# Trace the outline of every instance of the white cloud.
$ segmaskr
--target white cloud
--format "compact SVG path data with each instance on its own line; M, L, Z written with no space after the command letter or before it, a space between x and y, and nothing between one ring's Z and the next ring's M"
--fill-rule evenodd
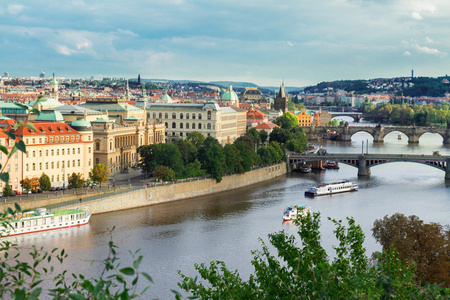
M414 19L418 20L422 20L423 18L420 14L419 12L412 12L411 18L412 17Z
M415 46L416 50L422 53L434 55L442 55L443 53L439 51L440 50L434 48L430 48L426 46L421 46L417 44Z
M426 37L425 38L426 43L434 43L434 40L433 40L429 37L428 36Z
M411 56L411 53L408 51L406 51L402 54L405 56Z
M119 28L117 31L118 33L129 36L134 37L139 37L139 35L138 34L133 32L129 30L124 30Z
M292 47L293 45L294 47L293 43L292 43L289 41L287 41L287 44Z
M18 14L23 10L27 7L26 6L17 4L11 4L7 6L6 10L9 14L13 15L17 15Z

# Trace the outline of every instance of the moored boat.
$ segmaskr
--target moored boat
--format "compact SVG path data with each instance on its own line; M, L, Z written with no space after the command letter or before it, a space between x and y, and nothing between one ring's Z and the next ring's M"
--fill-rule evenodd
M9 224L5 230L4 236L10 236L30 233L42 231L58 229L70 227L81 226L87 224L92 214L85 210L77 209L69 209L49 211L45 208L40 208L33 211L28 211L19 213L6 220Z
M285 209L283 215L283 222L286 221L290 221L295 219L299 216L303 217L307 216L308 213L311 213L311 210L306 206L308 205L305 205L301 206L290 206Z
M310 196L315 197L313 196L328 195L338 193L356 191L358 190L358 185L348 180L343 180L341 181L333 182L326 184L322 184L316 187L312 187L305 191L305 196Z
M328 169L339 169L339 163L334 161L328 161L326 162L324 167Z
M312 166L308 164L306 164L302 166L300 170L303 173L310 173L312 170Z

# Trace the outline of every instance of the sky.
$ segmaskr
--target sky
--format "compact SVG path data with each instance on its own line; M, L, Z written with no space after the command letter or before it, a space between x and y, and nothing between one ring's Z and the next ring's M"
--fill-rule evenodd
M141 78L212 81L247 81L263 86L279 86L284 79L286 86L308 86L324 81L399 77L410 76L413 68L415 76L443 76L450 72L450 0L259 0L147 0L143 1L91 0L55 1L29 0L29 1L0 1L0 75L7 71L11 77L38 76L41 71L50 76L54 72L56 77L75 78L105 77L136 78L139 73Z

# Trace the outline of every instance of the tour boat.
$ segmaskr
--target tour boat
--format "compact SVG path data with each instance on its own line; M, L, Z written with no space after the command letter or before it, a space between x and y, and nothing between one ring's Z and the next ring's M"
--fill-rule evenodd
M343 180L341 181L333 182L325 184L322 184L316 187L312 187L305 191L305 196L310 196L315 197L313 196L328 195L338 193L356 191L358 190L358 185L348 180Z
M339 163L334 161L327 161L325 164L325 168L330 169L339 169Z
M305 205L301 206L290 206L285 209L283 215L283 222L286 221L290 221L295 219L299 216L303 217L307 216L308 213L311 213L311 210L306 206L308 205Z
M39 208L34 211L29 211L18 213L6 221L12 226L7 226L4 230L4 236L10 236L30 233L49 230L71 227L79 226L87 224L92 214L85 210L77 209L69 209L49 211L45 208Z
M402 139L402 135L399 134L398 136L398 140L401 140Z
M308 164L306 164L302 166L300 170L303 173L310 173L312 170L312 166Z

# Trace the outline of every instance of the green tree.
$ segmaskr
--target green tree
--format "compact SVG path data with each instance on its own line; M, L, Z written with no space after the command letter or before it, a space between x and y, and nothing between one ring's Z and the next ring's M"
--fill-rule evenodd
M68 187L71 188L80 188L84 186L85 181L82 174L73 172L68 178Z
M237 164L239 163L237 153L236 155L237 150L235 146L230 144L226 144L223 149L224 154L225 158L225 168L224 172L230 174L236 173L235 172L237 168Z
M199 176L204 176L206 172L204 171L206 170L201 169L201 163L197 160L199 159L195 159L194 161L188 164L185 168L184 174L187 178L191 178Z
M336 127L338 126L338 120L337 119L333 119L329 122L329 126Z
M4 187L2 191L3 198L4 197L12 196L11 195L12 193L12 189L10 184L8 183L10 182L6 182Z
M40 188L44 191L49 191L51 188L51 183L50 179L48 175L44 173L43 172L39 179L39 184Z
M289 112L285 112L282 116L279 117L273 122L278 125L282 128L288 130L289 130L298 125L299 123L297 116L296 116Z
M175 173L171 168L166 166L161 165L157 167L154 173L154 176L158 177L165 181L170 181L174 179L175 179Z
M239 142L235 143L235 148L239 151L239 155L242 160L241 162L243 169L244 172L247 172L251 170L255 162L254 161L253 151L249 148L247 144L243 142Z
M146 145L139 147L137 151L138 151L140 158L139 167L147 174L151 174L155 171L157 167L161 165L166 166L174 170L176 174L182 174L183 168L183 161L180 152L176 144L170 144L160 143L158 144Z
M408 217L402 214L398 213L388 217L387 215L382 219L377 219L374 223L372 230L375 240L381 244L385 252L389 251L393 248L398 252L399 258L410 266L415 268L415 280L420 283L443 283L450 288L450 229L436 223L425 223L414 215Z
M280 144L285 144L291 137L291 135L289 131L285 129L279 127L275 127L269 136L269 141L272 142L277 142Z
M265 146L258 148L258 155L259 155L261 159L261 163L264 165L268 165L274 162L274 158L272 157L272 153L269 147L263 147Z
M99 163L95 165L94 165L92 169L89 173L89 179L94 183L96 183L100 185L109 181L109 172L108 168L104 165L100 163Z
M364 240L364 233L352 218L347 218L348 225L344 225L342 221L330 220L335 226L334 234L336 239L333 248L335 252L333 259L329 258L321 244L320 215L315 213L294 221L298 226L297 234L301 241L296 241L296 236L288 235L283 231L268 235L269 245L261 240L262 246L260 250L253 251L253 257L252 264L255 270L248 280L243 280L240 276L238 270L233 271L228 269L223 261L213 261L209 264L196 264L195 267L201 278L200 282L196 277L187 276L179 272L182 280L178 286L193 296L202 299L366 299L444 299L449 296L450 290L437 286L420 287L412 284L413 273L407 265L398 260L395 252L379 254L384 260L378 260L374 266L369 265L363 244Z
M259 134L261 142L264 145L266 143L268 136L268 134L264 129L260 131Z
M200 132L194 131L195 132L190 132L187 136L187 141L189 141L195 146L197 150L199 150L203 144L205 137Z
M256 128L251 128L245 135L249 137L253 140L253 148L256 144L258 147L261 143L261 140L260 135Z
M202 165L202 169L206 170L207 173L212 175L219 183L222 179L223 175L225 171L225 156L221 145L215 142L214 143L214 139L209 139L209 136L205 141L202 147L199 152L199 159Z
M195 160L197 156L197 150L193 143L189 141L180 139L175 142L176 146L177 146L184 164L185 165L187 165Z

